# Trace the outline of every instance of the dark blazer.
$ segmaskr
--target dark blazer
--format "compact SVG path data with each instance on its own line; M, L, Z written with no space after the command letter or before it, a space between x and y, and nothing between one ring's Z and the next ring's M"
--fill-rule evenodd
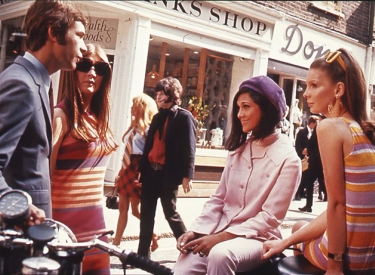
M300 159L304 159L305 155L302 154L303 149L306 148L307 148L308 138L308 131L307 127L309 126L305 126L304 128L298 131L295 142L295 149Z
M313 171L319 170L319 171L323 169L318 145L317 134L317 128L315 125L315 127L309 140L308 139L307 149L309 158L308 161L309 165L309 169L311 168L315 170Z
M33 204L45 211L47 217L51 218L50 174L49 165L49 157L51 152L52 140L52 132L49 103L47 93L40 74L31 62L22 57L17 57L14 63L0 74L0 192L10 188L20 189L30 194L33 200Z
M182 184L182 179L185 177L193 179L194 177L194 170L196 142L196 132L194 119L191 113L185 109L175 106L173 108L176 110L170 115L166 131L165 150L165 164L163 168L164 174L164 182L168 185L178 185ZM153 146L154 138L161 117L158 112L154 117L150 126L146 140L143 154L140 165L141 179L139 181L143 183L152 181L153 179L149 177L151 167L148 159L148 155Z

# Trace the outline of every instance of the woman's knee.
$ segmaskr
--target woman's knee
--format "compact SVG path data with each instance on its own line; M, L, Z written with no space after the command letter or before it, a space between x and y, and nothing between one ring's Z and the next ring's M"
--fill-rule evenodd
M123 196L119 196L119 202L118 207L121 215L122 214L127 213L129 208L129 201L127 197Z
M238 264L237 257L229 250L219 244L213 247L210 251L207 257L208 264L227 265L232 266L233 268Z

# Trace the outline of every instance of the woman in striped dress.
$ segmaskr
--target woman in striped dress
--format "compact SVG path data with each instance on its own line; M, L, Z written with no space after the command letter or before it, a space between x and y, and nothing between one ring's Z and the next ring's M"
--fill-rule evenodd
M51 157L52 193L52 210L54 219L67 225L76 236L79 242L91 240L94 236L106 232L102 203L104 177L109 156L117 147L109 127L109 92L112 72L106 55L99 45L88 44L86 53L73 72L65 72L63 76L63 87L64 99L54 108L53 131L53 148ZM83 274L110 274L110 262L108 254L97 249L91 249L85 253L82 268ZM108 242L108 238L104 235L101 239Z
M320 215L310 223L296 223L291 236L283 240L265 242L263 251L265 259L279 252L292 245L296 245L310 262L322 269L326 270L326 274L375 274L375 144L375 127L373 122L368 121L366 109L367 87L363 73L358 63L345 48L337 51L328 53L325 57L315 60L311 66L306 80L307 88L304 95L310 108L311 113L321 113L328 117L317 125L318 141L323 167L328 197L327 210Z

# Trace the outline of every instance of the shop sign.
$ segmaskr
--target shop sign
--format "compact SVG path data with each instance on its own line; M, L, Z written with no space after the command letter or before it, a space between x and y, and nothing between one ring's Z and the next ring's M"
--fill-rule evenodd
M84 39L86 43L95 43L100 44L103 48L108 49L115 49L116 45L118 25L118 19L109 19L105 18L89 17L89 23L86 27L86 34L84 35Z
M334 51L342 47L347 49L355 55L362 66L364 65L365 57L365 48L361 48L360 46L342 39L337 38L327 34L306 28L300 25L287 22L276 22L274 34L271 45L270 58L303 67L308 68L314 59L323 56L330 51Z
M218 7L210 5L210 1L187 1L179 0L169 1L165 0L161 1L149 0L144 0L144 1L157 6L163 8L176 11L184 15L188 15L189 17L193 17L198 18L207 22L216 24L228 27L233 29L253 35L262 36L269 31L269 27L266 22L261 21L261 20L244 15L238 14L228 10Z

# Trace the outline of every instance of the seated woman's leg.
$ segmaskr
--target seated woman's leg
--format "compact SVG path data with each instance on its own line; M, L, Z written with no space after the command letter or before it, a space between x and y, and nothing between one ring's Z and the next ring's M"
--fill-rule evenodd
M256 268L266 261L261 259L262 255L263 242L258 240L252 239L247 239L238 237L218 244L213 247L210 252L207 258L207 275L222 274L234 275L236 271L241 272L250 270Z
M176 263L173 268L174 274L183 275L205 275L207 272L206 263L207 265L207 258L201 257L197 254L194 255L191 251L190 253L186 254L181 254L178 258Z

